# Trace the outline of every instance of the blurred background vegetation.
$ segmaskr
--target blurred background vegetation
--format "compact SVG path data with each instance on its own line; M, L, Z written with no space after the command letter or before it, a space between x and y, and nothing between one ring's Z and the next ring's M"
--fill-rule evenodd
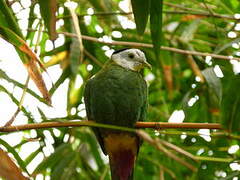
M240 175L239 149L240 111L239 75L240 69L239 58L240 4L239 0L164 0L81 0L77 1L53 0L0 0L0 36L14 46L22 62L26 68L31 80L25 76L25 81L21 82L8 74L4 68L0 68L0 91L9 97L15 109L9 124L13 123L18 118L20 122L32 123L54 121L85 120L86 116L83 99L83 93L85 81L98 72L114 50L129 47L137 47L144 51L148 60L153 67L152 71L145 69L143 74L149 86L149 107L147 120L153 122L183 122L221 123L225 130L215 130L203 129L199 130L171 129L147 130L150 136L156 139L159 147L155 148L147 143L143 143L137 162L135 170L135 179L160 180L168 179L189 180L202 179L206 180L221 179L230 179L237 180ZM23 131L25 132L21 134L16 134L22 138L12 146L11 133L0 133L0 147L9 154L1 152L2 159L0 175L8 179L23 178L10 162L9 155L23 172L25 176L35 179L102 179L110 179L110 172L107 158L102 153L90 128L86 127ZM49 114L52 108L48 106L51 102L49 96L53 97L53 107L64 100L62 117L53 113ZM52 85L48 92L38 66L43 71L45 81L51 81ZM28 143L28 155L20 156L23 150ZM57 69L58 77L51 79L54 74L53 69ZM20 89L16 96L13 92L14 88ZM3 164L11 166L4 170ZM63 92L56 99L54 95ZM33 82L38 87L39 91L31 83ZM33 101L26 101L32 97ZM34 149L30 147L35 143ZM1 54L6 50L1 49ZM11 67L17 66L11 63Z

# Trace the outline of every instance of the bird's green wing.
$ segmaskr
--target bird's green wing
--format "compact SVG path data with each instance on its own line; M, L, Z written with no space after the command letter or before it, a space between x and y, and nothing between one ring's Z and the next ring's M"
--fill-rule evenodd
M92 103L91 97L92 99L91 92L91 88L92 80L90 80L92 79L88 80L85 86L84 95L84 99L86 111L88 119L89 120L94 120L93 111L91 101ZM92 128L102 149L105 154L106 154L103 142L103 138L102 138L100 133L98 129L99 128Z
M144 81L142 84L143 101L143 106L141 108L141 112L139 121L146 121L147 114L148 102L148 90L147 85L145 81L146 80L142 80Z

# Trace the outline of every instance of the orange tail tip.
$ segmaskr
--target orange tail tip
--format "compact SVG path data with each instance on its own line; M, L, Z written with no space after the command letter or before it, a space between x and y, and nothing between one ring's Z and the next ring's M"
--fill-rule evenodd
M104 138L104 144L107 151L108 156L109 154L111 172L112 180L132 180L133 178L133 171L139 145L138 144L138 140L136 136L133 136L127 133L121 133L116 134L111 134Z

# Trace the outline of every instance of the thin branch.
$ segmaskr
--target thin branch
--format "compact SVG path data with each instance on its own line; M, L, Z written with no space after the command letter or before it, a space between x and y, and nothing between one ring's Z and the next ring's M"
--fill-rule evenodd
M202 56L207 57L205 56L210 56L213 58L225 60L235 60L240 61L240 58L236 57L221 55L211 53L207 53L196 51L185 50L171 47L165 46L161 46L161 50L169 51L181 54L191 55ZM123 41L117 41L107 42L91 36L83 35L82 34L82 39L99 43L103 44L112 45L128 46L132 47L147 48L153 48L153 45L148 43L131 42ZM77 38L77 35L73 33L65 32L58 32L58 34L63 34L63 35ZM37 30L31 29L26 29L29 31L35 31ZM43 32L45 32L44 30Z
M148 134L141 130L138 130L137 133L139 137L140 137L151 145L153 146L160 151L164 153L169 157L173 159L183 165L188 168L194 172L197 172L197 168L184 160L177 156L173 153L169 151L163 146L154 139L149 136Z
M238 20L233 16L228 15L224 15L213 13L211 14L207 12L198 12L182 11L162 11L169 14L184 14L193 15L207 17L211 17L224 19L233 20Z
M100 180L104 180L106 177L107 173L109 169L109 166L106 166L104 169L103 173L102 174L99 179Z
M167 131L163 130L165 131L157 131L161 134L168 135L184 135L182 134L189 136L204 136L209 137L209 136L213 138L218 138L227 137L227 138L240 140L240 136L232 134L231 134L228 132L227 131L215 132L208 134L204 134L197 132L187 131L181 132L183 131Z
M197 156L195 156L195 159L202 161L206 161L217 162L222 162L229 163L235 160L232 158L225 158L211 157Z
M193 58L192 55L188 55L187 57L187 61L195 75L199 77L200 78L200 82L203 83L204 83L205 79L202 73L197 64Z
M168 6L181 9L189 11L201 12L205 12L204 11L195 9L193 8L189 8L179 4L176 4L168 2L163 2L163 4Z
M161 50L164 50L173 52L181 54L194 55L198 56L202 56L206 57L207 56L211 56L212 58L228 60L236 60L240 61L240 58L236 57L221 55L211 53L207 53L196 51L185 50L171 47L163 46L161 46ZM153 48L153 44L135 42L119 41L106 42L97 38L89 36L83 35L82 34L82 38L85 40L91 41L103 44L114 45L129 46L133 47L137 47L142 48L140 47L149 48ZM63 34L67 36L76 37L77 37L76 34L71 33L67 32L59 32L59 34Z
M29 82L30 78L29 74L27 77L27 79L25 83L21 98L19 102L19 103L18 107L16 111L12 117L4 126L9 126L13 123L16 118L18 114L21 110L23 105L24 98L25 98L28 87ZM37 48L39 44L40 40L40 36L42 32L42 28L43 28L42 24L40 23L38 32L37 33L37 37L36 44L34 48L34 52L37 53Z
M195 156L181 148L169 142L159 139L157 139L157 141L165 146L168 146L166 147L170 148L179 153L186 156L186 157L190 158L195 161L197 161L197 158L196 160Z
M26 95L27 90L30 78L29 74L27 77L27 79L25 83L25 88L23 90L21 98L19 102L18 108L16 112L15 112L13 116L9 122L4 125L6 126L10 126L14 121L18 114L22 109L24 99Z
M100 67L104 66L103 65L103 63L102 63L95 58L97 57L95 57L89 52L85 49L84 50L84 54L96 64Z
M76 15L79 17L77 18L82 18L86 16L105 16L120 15L130 15L134 13L131 12L96 12L92 14L80 14ZM72 16L66 15L64 16L59 16L58 19L62 19L69 18Z
M146 160L150 162L156 166L159 166L157 167L161 168L166 172L173 178L171 179L176 179L176 176L174 172L168 168L163 165L161 160L161 164L156 158L154 159L148 156L143 156L145 157L140 157L145 161Z
M13 132L26 130L35 129L57 128L62 127L76 127L87 126L94 127L109 128L127 131L131 132L135 132L135 129L124 127L115 126L106 124L102 124L96 123L92 121L69 121L65 122L50 122L38 123L21 125L13 126L0 127L0 132ZM222 129L221 125L216 123L177 123L157 122L137 122L136 124L136 128L143 128L164 129L168 128L175 129L181 128L186 129Z
M79 121L57 122L50 122L31 124L12 126L6 126L0 127L0 132L14 132L26 130L37 129L41 129L67 127L77 127L86 126L104 128L119 130L131 132L136 133L145 140L156 147L159 150L165 153L170 157L174 159L187 167L192 170L195 171L196 168L182 159L178 157L174 154L168 151L163 145L167 146L172 149L182 154L186 155L186 152L184 152L180 149L174 145L170 144L166 142L163 143L162 141L158 142L156 139L154 140L147 134L144 131L140 130L136 130L133 128L121 127L112 125L96 123L92 121L88 121L84 120L86 121ZM216 124L212 123L213 124L203 123L169 123L143 122L138 122L137 124L136 122L136 127L149 128L157 128L161 127L168 128L193 128L202 129L202 128L206 129L210 128L211 129L218 129L221 127L220 124ZM229 162L233 160L234 159L227 158L229 159L210 157L194 156L194 159L193 157L188 155L188 157L189 157L195 160L208 161L225 162ZM149 137L151 138L149 141Z
M38 123L21 125L13 126L0 127L0 132L13 132L26 130L37 129L57 128L64 127L78 127L85 126L96 127L112 129L120 130L125 131L131 132L135 132L135 129L124 127L116 126L112 125L95 123L96 122L90 121L69 121L67 122L52 122Z
M160 180L165 180L164 177L164 171L161 167L160 169Z
M10 78L11 77L8 77L6 73L0 69L0 74L2 79L4 79L9 82L14 84L16 86L22 89L25 89L25 85L20 83L19 82L15 80ZM34 91L28 88L25 90L31 95L37 99L41 102L47 104L45 100L40 96L34 92Z
M169 2L163 2L165 6L166 5L174 8L176 8L184 10L186 11L182 11L187 13L185 14L189 14L203 16L211 17L220 18L232 20L239 20L234 17L235 16L228 15L224 15L211 12L213 13L211 13L204 11L196 9L183 6L183 5L171 3ZM181 14L181 12L176 11L174 11L179 13L177 14ZM184 14L183 12L182 14Z
M16 118L18 114L21 110L19 106L17 109L11 118L11 119L6 122L4 126L7 127L7 126L11 126L12 122L13 123Z
M137 122L136 125L137 128L145 128L162 129L223 129L219 123L177 123L159 122Z
M185 8L181 7L181 9L183 9L186 11L181 11L173 10L175 11L169 10L163 10L163 13L168 14L183 14L194 15L206 17L211 17L225 19L234 20L238 20L233 16L229 15L225 15L214 13L210 13L205 11L201 11L190 8ZM134 13L132 12L97 12L93 14L79 14L78 17L81 18L87 16L106 16L119 15L128 16L126 15L131 15ZM58 19L62 19L69 18L72 16L67 15L66 16L62 16L58 17Z
M173 179L177 179L175 174L173 173L174 172L162 165L159 166L160 168L161 169L169 174Z

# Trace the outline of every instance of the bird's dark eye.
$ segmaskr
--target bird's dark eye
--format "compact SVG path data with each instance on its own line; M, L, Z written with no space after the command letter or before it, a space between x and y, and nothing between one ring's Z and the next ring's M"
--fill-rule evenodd
M127 56L132 59L134 58L134 54L131 53Z

